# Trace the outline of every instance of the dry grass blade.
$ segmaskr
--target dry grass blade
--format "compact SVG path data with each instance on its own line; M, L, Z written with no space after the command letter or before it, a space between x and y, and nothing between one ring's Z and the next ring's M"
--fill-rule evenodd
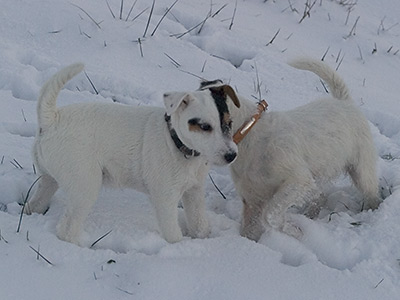
M71 3L69 3L73 6L78 8L79 9L88 16L90 20L92 20L93 23L100 29L101 29L100 24L99 26L100 23L96 21L82 8L75 4Z
M7 245L8 243L8 242L4 237L3 235L2 237L1 231L0 229L0 241L3 240Z
M107 236L113 231L111 230L109 231L96 240L96 241L91 244L90 248L93 248L96 244Z
M273 43L274 41L278 35L280 31L280 28L279 28L272 38L266 45L267 46Z
M226 4L225 4L213 14L212 14L211 18L213 18L221 12L228 4L227 2Z
M343 55L336 68L336 70L337 72L342 63L344 59L345 55Z
M15 167L15 168L20 169L22 170L23 168L16 159L12 159L14 160L9 162Z
M37 255L37 259L39 259L39 257L43 259L45 261L50 265L53 266L53 263L51 262L38 251L40 250L37 250L31 246L29 246Z
M210 9L208 13L207 17L201 25L197 33L198 34L200 34L205 24L209 17L210 19L212 12L212 7L210 7Z
M175 5L178 1L179 0L176 0L166 11L163 15L160 20L157 24L155 28L151 34L151 36L153 36L161 23L166 16L169 12Z
M362 51L359 45L357 44L358 49L361 61L364 62L363 55L362 56Z
M378 44L374 43L374 47L372 51L372 55L373 54L377 53L378 49L377 50L377 45Z
M155 0L153 0L153 1L150 12L148 20L146 26L143 36L144 39L147 33L148 28L152 17L155 4Z
M19 233L21 227L22 219L24 211L26 205L31 191L34 186L39 180L41 177L40 175L32 184L28 190L28 191L24 200L21 211L18 225L17 229L17 233Z
M121 0L120 11L119 19L122 20L122 15L124 3L124 0Z
M116 287L116 289L129 295L134 295L134 293L128 291L120 288L118 287Z
M305 4L305 7L303 15L299 22L299 23L303 23L302 22L306 17L310 17L311 15L310 13L312 9L316 3L316 0L312 3L311 4L310 0L307 0Z
M356 35L356 27L358 22L360 18L360 16L358 16L351 30L347 36L346 38L348 38L354 35Z
M206 81L206 79L191 72L183 70L179 68L178 70L184 73L188 74L201 80L202 81Z
M86 77L91 85L97 96L99 93L92 81L89 77L87 73L86 74L86 70L84 73Z
M230 25L229 26L229 30L231 30L234 23L234 19L236 14L237 6L237 0L236 0L234 9L233 14Z
M208 174L211 181L214 186L218 192L219 192L223 199L227 199L226 197L218 187L215 183L211 175L212 174Z
M325 61L324 60L330 49L330 46L329 46L323 55L321 59L321 61Z
M125 21L128 21L129 18L133 9L136 4L138 0L135 0L131 7L127 16L125 19Z
M106 0L106 3L109 10L113 18L115 19L115 15L112 10L110 6L108 1Z
M320 83L321 83L326 93L329 94L329 91L322 80L320 78Z
M142 46L142 42L140 38L138 38L137 42L139 45L140 52L142 59L144 56Z
M290 6L281 11L283 12L287 10L289 7L291 11L297 13L299 13L297 9L294 7L293 6L293 5L290 0L288 0L289 5Z
M338 61L339 61L342 50L343 49L340 49L336 58L336 63L338 63Z
M256 87L256 91L258 94L258 101L259 101L263 100L260 98L262 97L261 92L261 87L262 83L260 83L259 75L257 65L255 61L254 66L255 64L256 78L257 83Z
M200 26L203 26L206 21L207 21L210 16L209 13L206 18L198 24L194 26L185 32L180 34L174 34L170 36L176 36L178 39L189 33Z
M171 56L164 52L164 56L165 54L171 61L174 66L178 68L182 65L181 64L171 57Z
M374 288L375 290L384 280L384 278L382 278L376 285Z
M27 122L27 120L23 109L21 109L21 111L24 121Z
M201 73L203 73L205 69L207 61L208 60L205 60L201 70Z

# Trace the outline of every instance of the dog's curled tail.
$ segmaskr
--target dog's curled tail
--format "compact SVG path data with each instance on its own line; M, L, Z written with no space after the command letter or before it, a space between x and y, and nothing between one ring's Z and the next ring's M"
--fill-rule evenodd
M83 70L84 66L82 63L77 63L66 67L59 71L48 80L44 85L41 90L37 106L38 124L40 129L44 129L52 125L57 117L57 110L56 103L57 97L60 91L66 83Z
M348 89L345 83L341 77L332 69L322 61L308 58L301 58L288 62L291 66L298 69L311 71L317 75L324 81L328 84L330 92L334 98L341 100L346 100L350 99L350 94Z

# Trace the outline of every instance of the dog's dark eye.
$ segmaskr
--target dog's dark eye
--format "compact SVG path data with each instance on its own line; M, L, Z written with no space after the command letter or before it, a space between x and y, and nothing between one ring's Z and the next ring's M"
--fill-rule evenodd
M212 129L211 125L207 124L208 123L204 123L199 125L201 130L206 131L211 131Z
M189 130L192 131L203 131L208 132L212 131L212 127L210 124L206 123L201 123L201 120L197 118L193 118L188 121L189 126Z
M192 126L196 126L199 125L200 119L196 118L192 118L194 119L190 119L188 122L188 124Z

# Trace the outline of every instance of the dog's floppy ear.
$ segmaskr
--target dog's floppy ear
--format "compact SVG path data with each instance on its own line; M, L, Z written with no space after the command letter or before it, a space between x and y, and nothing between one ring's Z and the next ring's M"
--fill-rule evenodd
M210 90L212 90L216 91L220 93L222 92L225 96L226 95L232 100L236 107L240 108L240 102L235 92L231 86L227 85L220 85L222 86L211 87Z
M182 105L188 105L191 98L190 94L183 92L169 92L171 93L166 93L163 95L164 99L164 103L167 115L171 115L173 113Z
M231 86L227 85L223 85L222 88L223 88L225 93L229 96L235 105L236 107L240 108L240 102L235 92Z

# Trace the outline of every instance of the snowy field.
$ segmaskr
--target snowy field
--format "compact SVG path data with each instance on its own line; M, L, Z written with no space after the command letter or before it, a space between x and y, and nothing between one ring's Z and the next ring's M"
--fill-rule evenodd
M156 0L152 10L152 0L125 0L121 9L121 0L1 0L0 16L0 300L86 299L209 299L291 299L301 300L320 299L400 299L400 98L397 94L400 81L400 6L399 0L236 0L177 0ZM144 195L130 190L104 190L89 217L82 238L87 247L81 247L61 241L55 236L55 225L62 211L64 193L58 192L47 215L24 216L18 233L21 205L36 177L30 154L36 128L36 100L41 86L51 75L64 66L79 61L85 63L86 71L72 80L60 94L58 106L79 102L118 102L130 105L161 105L163 92L198 89L200 78L213 79L220 78L229 83L241 94L255 101L259 94L268 101L270 111L287 110L309 102L326 93L319 79L313 74L293 69L285 63L292 58L305 55L322 58L345 79L357 104L369 120L379 157L379 178L384 201L376 211L360 212L360 197L347 178L340 178L331 186L326 187L327 203L316 220L311 220L302 215L292 213L292 217L302 229L303 237L298 240L277 232L265 233L258 244L239 236L242 203L236 193L227 168L213 168L210 174L227 199L224 199L208 179L206 190L207 211L212 230L208 239L184 239L181 243L169 244L161 238L151 206ZM92 243L107 232L111 232L91 248ZM184 228L182 209L179 217Z

